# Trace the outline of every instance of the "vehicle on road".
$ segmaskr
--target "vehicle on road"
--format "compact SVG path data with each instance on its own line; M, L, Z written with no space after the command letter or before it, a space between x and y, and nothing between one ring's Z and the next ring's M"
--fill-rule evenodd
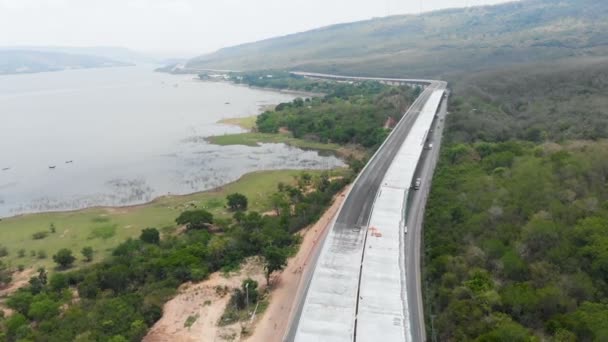
M421 185L421 178L416 178L415 182L414 187L415 190L419 190Z

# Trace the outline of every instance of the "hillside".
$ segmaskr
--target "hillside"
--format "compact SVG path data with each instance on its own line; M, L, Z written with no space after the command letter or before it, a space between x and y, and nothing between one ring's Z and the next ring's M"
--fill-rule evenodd
M475 71L505 65L557 59L565 57L606 55L608 48L608 2L588 0L524 0L500 5L438 11L424 14L420 16L404 15L331 26L315 30L222 49L214 53L195 58L187 63L187 67L241 70L281 68L300 69L315 71L382 76L444 77L465 71Z
M129 64L102 57L88 55L72 54L57 52L42 51L22 50L0 50L0 74L9 74L30 73L50 71L57 71L69 69L75 69L105 67L125 66Z
M426 210L424 233L425 310L428 335L442 341L607 341L608 285L605 278L608 267L608 192L605 185L608 175L608 115L606 94L608 90L608 59L583 59L579 58L487 71L465 77L455 83L446 124L446 135Z
M452 125L447 133L451 140L460 142L493 141L504 141L512 139L521 139L539 142L545 140L560 141L574 139L591 139L608 138L608 89L608 58L579 58L565 59L551 63L534 63L527 65L506 67L465 76L452 83L455 99L451 104L451 111L458 114L452 117Z

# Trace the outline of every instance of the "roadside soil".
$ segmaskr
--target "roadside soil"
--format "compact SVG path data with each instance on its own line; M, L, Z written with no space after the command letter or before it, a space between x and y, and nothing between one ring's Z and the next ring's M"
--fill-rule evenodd
M219 272L213 273L208 280L198 283L187 283L181 286L178 291L178 295L165 304L162 318L152 327L143 342L158 342L181 341L185 342L204 341L239 341L242 328L240 323L219 327L218 323L229 301L234 289L240 287L243 280L249 277L257 281L261 286L265 286L265 280L262 262L256 258L249 258L238 272L234 272L227 275ZM187 321L189 317L197 319L188 327ZM217 291L218 287L223 288L224 286L228 287L227 291Z
M245 339L247 342L280 342L288 328L292 311L298 292L303 272L310 266L309 262L313 254L320 246L320 240L333 219L344 199L344 196L348 189L344 189L341 193L337 195L332 205L316 223L300 232L302 236L302 243L298 252L295 256L288 261L288 265L282 273L275 275L272 285L272 289L269 300L270 304L256 324L251 336Z

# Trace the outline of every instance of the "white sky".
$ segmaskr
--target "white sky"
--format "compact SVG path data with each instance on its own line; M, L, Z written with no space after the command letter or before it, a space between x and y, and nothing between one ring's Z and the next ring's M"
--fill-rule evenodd
M68 46L121 46L143 51L186 56L190 56L212 51L222 47L306 30L335 23L355 21L389 14L416 13L441 8L469 6L505 2L505 0L213 0L0 0L0 46L21 45Z

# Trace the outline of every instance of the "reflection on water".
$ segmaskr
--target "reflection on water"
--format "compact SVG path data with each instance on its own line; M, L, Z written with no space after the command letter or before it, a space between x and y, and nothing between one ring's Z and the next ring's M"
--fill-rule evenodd
M0 217L32 212L78 209L93 206L119 206L143 203L161 195L190 193L214 188L235 180L250 171L285 169L326 169L344 165L332 155L322 156L313 151L306 151L280 144L263 144L259 147L239 146L219 146L208 144L203 138L211 135L240 132L238 127L216 124L221 118L255 115L260 105L291 100L294 96L217 83L194 82L191 76L177 76L153 73L143 68L102 69L0 77ZM178 82L180 87L165 87Z

